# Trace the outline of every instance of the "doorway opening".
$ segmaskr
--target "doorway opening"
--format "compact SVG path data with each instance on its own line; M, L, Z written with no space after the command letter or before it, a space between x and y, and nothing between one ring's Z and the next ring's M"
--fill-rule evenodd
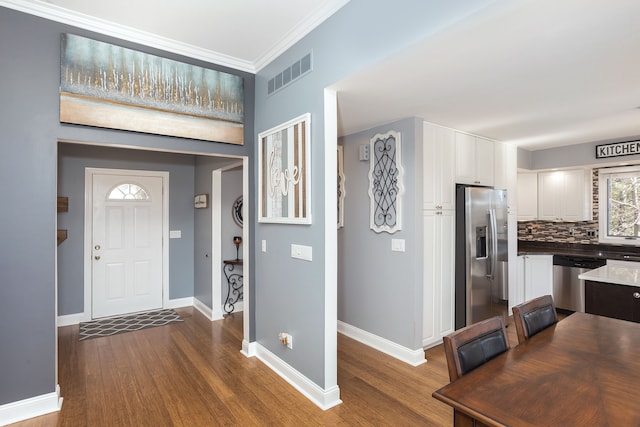
M162 308L168 295L168 250L167 246L169 201L169 172L117 169L85 168L85 304L85 314L92 319L152 310Z
M161 308L173 308L195 305L196 295L194 289L195 278L192 265L199 262L200 252L194 247L194 236L203 232L194 221L195 195L201 193L209 194L208 220L210 224L214 207L223 215L231 216L231 208L220 207L221 200L212 190L211 170L228 168L231 164L239 171L236 177L241 183L238 191L244 200L248 200L248 157L185 151L162 151L148 150L137 147L127 147L72 141L58 141L58 192L60 196L69 196L69 211L57 216L58 228L68 229L69 238L58 248L57 264L58 276L56 291L58 302L58 326L64 326L90 320L94 317L91 290L85 292L85 283L92 284L91 267L85 268L85 261L96 262L94 256L104 257L102 253L94 253L97 244L104 251L104 245L88 239L92 232L85 232L85 195L84 168L128 170L138 174L141 169L153 174L167 173L163 189L164 203L162 239L165 244L163 249ZM249 278L249 223L245 214L245 224L239 232L244 242L239 249L240 257L246 260L243 270L245 277ZM213 165L207 173L208 178L202 180L205 189L195 187L194 170L198 161ZM222 265L222 256L215 258L211 242L220 237L209 232L209 246L206 250L211 264ZM244 338L248 346L250 325L249 318L249 303L243 306ZM134 184L146 191L147 183L125 180L121 184ZM209 273L207 294L212 298L213 284ZM248 278L244 288L244 300L249 301ZM242 212L250 212L248 205Z

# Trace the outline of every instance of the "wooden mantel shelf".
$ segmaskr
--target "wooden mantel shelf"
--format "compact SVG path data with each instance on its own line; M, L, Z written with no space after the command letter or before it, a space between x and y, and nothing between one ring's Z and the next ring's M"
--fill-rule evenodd
M64 212L68 212L68 197L57 197L57 212L59 213Z
M67 239L67 230L59 230L61 229L57 230L57 244L60 245L63 241Z
M57 212L59 213L64 212L68 212L68 197L57 197ZM67 234L68 236L67 230L62 230L58 229L57 232L57 244L60 245L63 241L67 239Z

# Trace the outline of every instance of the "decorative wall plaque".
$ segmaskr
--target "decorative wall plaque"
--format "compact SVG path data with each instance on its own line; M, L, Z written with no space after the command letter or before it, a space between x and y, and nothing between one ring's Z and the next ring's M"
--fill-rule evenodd
M258 137L259 163L259 213L258 222L265 222L299 224L311 224L310 147L310 129L311 115L307 113L269 130L260 133Z
M383 134L377 134L370 141L369 195L370 199L370 228L378 233L383 232L394 233L401 230L401 197L404 191L403 180L404 171L401 162L401 133L393 131Z

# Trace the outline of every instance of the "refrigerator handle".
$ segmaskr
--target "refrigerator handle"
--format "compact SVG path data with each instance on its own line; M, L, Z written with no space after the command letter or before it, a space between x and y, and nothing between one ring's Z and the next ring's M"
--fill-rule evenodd
M489 236L489 243L490 247L489 251L488 270L486 277L490 279L494 279L494 274L496 270L497 264L497 225L495 211L493 208L488 210Z

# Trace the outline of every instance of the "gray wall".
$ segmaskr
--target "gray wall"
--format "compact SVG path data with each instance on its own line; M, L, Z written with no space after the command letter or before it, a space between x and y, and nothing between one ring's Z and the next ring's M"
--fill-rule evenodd
M596 146L604 144L619 142L640 140L640 136L631 136L629 137L598 141L587 142L582 144L532 151L529 153L530 161L529 167L524 168L532 170L575 167L588 165L599 166L609 165L615 163L638 163L640 160L640 155L625 156L602 159L596 159ZM520 165L520 155L518 167L524 167Z
M344 226L338 232L339 269L338 284L338 319L348 324L412 349L422 348L422 322L416 320L422 318L422 306L415 303L422 301L422 219L420 206L421 194L421 156L415 155L422 143L422 131L423 121L419 119L407 119L342 138L338 141L344 148L345 189ZM369 182L368 178L369 161L359 161L359 146L365 144L377 133L385 133L393 129L401 133L401 153L404 170L404 195L402 199L402 230L393 234L377 233L370 229L370 199L368 194ZM391 239L404 239L406 252L391 251Z
M0 182L16 185L7 192L11 200L1 208L2 239L0 245L0 324L12 326L0 328L0 339L4 344L0 353L0 405L54 392L56 384L56 325L55 286L57 166L58 140L87 141L111 145L145 147L171 150L238 155L253 153L253 119L254 75L233 70L245 80L245 146L240 146L63 124L59 124L60 33L68 32L93 38L165 57L206 67L232 71L199 61L118 40L0 7L0 56L2 60L0 86L2 97L0 120L0 144L2 151L0 158ZM174 297L180 297L185 290L181 288ZM250 194L254 192L253 179L250 183Z
M325 283L335 283L336 277L325 277L325 252L333 255L338 248L325 248L324 233L335 233L335 220L329 229L324 228L324 178L325 174L324 141L323 89L357 71L456 21L491 2L491 0L470 3L462 1L453 2L402 0L392 2L380 0L352 0L339 11L273 62L259 71L256 77L256 132L261 132L305 113L311 113L312 198L313 224L309 226L293 225L258 224L254 244L256 256L256 340L321 387L325 387L325 304L335 305L337 301L325 301ZM269 96L267 92L268 80L313 50L313 71L285 88ZM290 243L313 246L313 262L300 261L290 257ZM287 331L293 334L296 345L289 351L278 340L278 331ZM267 253L260 252L260 242L264 238L267 242ZM365 294L362 304L369 303ZM391 85L396 76L389 79Z
M58 160L58 195L69 197L69 212L58 214L58 229L68 229L68 238L58 248L58 315L64 315L84 312L84 219L85 167L166 171L170 173L170 189L169 224L170 230L182 230L182 239L170 239L169 244L169 298L173 299L193 296L193 263L194 231L193 214L194 156L73 144L60 144Z

